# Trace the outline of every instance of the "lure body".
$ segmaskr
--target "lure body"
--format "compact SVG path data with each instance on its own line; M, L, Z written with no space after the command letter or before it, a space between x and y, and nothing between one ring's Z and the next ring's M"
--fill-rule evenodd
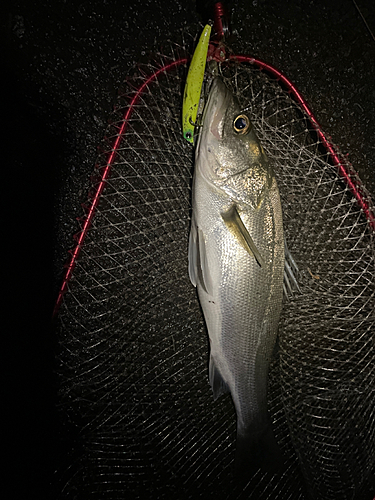
M194 144L194 131L197 115L203 81L206 64L208 48L211 31L211 25L206 25L201 35L193 56L189 69L184 92L182 114L182 119L183 137L192 144Z

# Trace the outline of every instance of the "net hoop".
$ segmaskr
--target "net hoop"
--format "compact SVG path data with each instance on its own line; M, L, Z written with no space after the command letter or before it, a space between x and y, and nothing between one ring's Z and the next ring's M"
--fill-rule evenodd
M135 106L143 93L162 73L168 73L177 67L188 63L188 58L184 57L166 64L150 75L137 90L126 110L117 136L106 164L102 171L101 179L94 194L81 230L75 238L77 243L74 249L70 251L71 256L65 267L66 268L53 312L53 319L57 316L64 296L68 289L68 285L79 257L84 240L91 225L103 190L110 175L111 169L124 136ZM356 174L353 183L353 172L348 171L353 169L348 161L342 159L331 142L323 132L317 120L303 97L292 82L276 68L258 59L244 55L230 55L228 60L242 64L251 64L268 73L282 84L307 115L313 128L329 154L332 161L365 215L371 230L375 233L375 215L367 200L366 191Z

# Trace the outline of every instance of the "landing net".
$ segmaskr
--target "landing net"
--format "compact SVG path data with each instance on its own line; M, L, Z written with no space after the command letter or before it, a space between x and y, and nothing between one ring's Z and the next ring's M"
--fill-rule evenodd
M188 236L191 212L192 148L182 137L180 121L183 88L187 72L186 57L175 46L172 58L160 57L159 63L144 65L125 86L108 129L92 180L92 188L87 211L69 269L58 315L59 369L61 414L73 437L70 465L60 473L61 498L142 498L293 499L372 499L374 494L375 430L375 346L374 341L375 259L372 201L348 161L340 156L340 171L305 111L281 82L254 63L233 61L220 66L225 82L237 94L242 108L248 107L255 130L275 170L282 200L284 227L289 249L298 265L301 292L284 301L277 350L270 370L269 409L277 439L288 461L284 474L271 476L258 471L247 484L237 484L230 473L235 451L236 415L229 394L214 402L208 380L208 341L198 299L187 273Z

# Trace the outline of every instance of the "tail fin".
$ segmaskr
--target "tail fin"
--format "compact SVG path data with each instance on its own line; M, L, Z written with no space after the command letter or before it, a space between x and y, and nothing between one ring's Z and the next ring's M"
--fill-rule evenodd
M260 469L264 472L274 474L283 472L285 465L285 459L275 438L270 423L262 429L262 432L252 433L248 431L245 432L237 431L236 455L235 459L234 472L236 476L245 478L250 476Z

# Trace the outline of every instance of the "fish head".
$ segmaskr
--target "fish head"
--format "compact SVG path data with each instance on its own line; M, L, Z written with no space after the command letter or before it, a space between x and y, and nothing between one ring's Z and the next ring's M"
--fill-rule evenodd
M239 102L220 77L216 77L212 82L202 118L202 125L197 144L195 164L196 168L207 181L224 190L234 199L258 208L261 204L267 188L271 187L274 177L273 172L263 148L256 135L248 113L240 107Z

